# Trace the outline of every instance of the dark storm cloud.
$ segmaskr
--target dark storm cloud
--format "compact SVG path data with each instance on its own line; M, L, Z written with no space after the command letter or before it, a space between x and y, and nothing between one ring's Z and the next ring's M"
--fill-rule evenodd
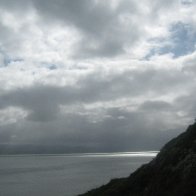
M103 140L105 140L105 146L107 143L114 146L118 148L123 146L124 148L141 149L147 148L152 149L162 145L164 142L181 130L168 130L164 125L163 119L161 119L162 115L157 116L157 114L154 114L149 110L147 114L139 110L134 112L123 111L122 109L114 108L109 110L107 114L111 116L111 118L106 119L102 126L103 130L109 130L105 135L105 137L102 136ZM157 129L165 131L162 132L157 132ZM160 141L160 136L162 138Z
M30 8L31 4L31 1L27 0L17 0L19 1L11 0L0 0L0 4L2 6L0 6L1 8L10 10L18 12L21 11L23 11L24 13L25 9Z
M133 1L124 1L120 2L117 8L112 8L109 2L95 1L94 0L90 1L86 0L82 1L74 0L61 0L55 1L55 6L52 0L47 1L33 0L34 5L36 9L45 21L50 20L55 20L62 22L66 25L76 28L82 36L82 38L75 47L75 54L73 54L74 58L83 57L87 58L92 57L108 57L120 54L124 52L124 45L129 43L134 44L138 39L140 35L140 27L134 22L130 24L128 30L124 25L119 19L119 17L123 12L123 14L130 13L132 14L137 13L137 4Z
M147 101L143 103L140 107L142 110L153 111L151 110L157 111L157 112L170 110L173 106L170 104L166 102L162 101Z
M136 149L156 149L162 145L166 140L182 130L182 126L179 122L175 127L181 127L177 130L167 130L167 127L173 127L173 123L175 124L178 117L177 113L181 107L181 102L174 107L174 103L169 103L165 101L146 101L144 95L156 96L162 94L162 95L177 91L189 82L185 73L180 71L171 72L170 70L158 70L154 69L128 70L119 72L113 72L95 71L80 77L73 85L61 86L37 84L30 86L7 91L3 91L0 97L0 108L5 109L9 107L18 107L23 109L28 112L28 116L19 122L8 125L1 126L1 135L8 142L21 144L28 143L41 143L49 145L64 144L68 146L82 146L95 151L102 151ZM136 105L135 111L128 111L125 106L120 107L104 108L95 106L93 112L86 109L81 109L84 105L102 103L118 100L124 98L128 99L127 105L136 103L131 101L139 96L142 97L141 104ZM65 113L62 113L61 106L65 107ZM8 126L9 132L4 131ZM96 113L97 117L93 117ZM100 114L97 112L101 110Z
M190 117L191 116L192 118L196 118L196 104L195 102L196 96L194 92L190 92L192 93L187 93L184 95L178 97L175 101L176 107L180 107L179 109L186 117Z
M47 17L52 17L49 19L56 19L64 21L81 29L86 32L95 34L99 34L100 33L100 29L108 24L108 20L112 20L113 14L112 15L112 10L110 8L98 3L98 4L93 1L91 1L85 0L81 2L77 0L57 0L54 5L54 1L50 0L47 1L33 0L33 2L37 10L43 15L47 15Z
M177 112L181 109L181 102L174 107L174 104L163 101L144 101L136 107L135 111L130 111L124 107L118 107L104 108L95 106L93 110L83 108L84 105L93 104L97 102L103 103L108 101L112 101L124 98L130 99L130 104L133 98L147 94L154 95L168 93L172 90L175 92L179 87L180 81L185 81L186 76L181 72L172 73L165 70L161 72L153 69L149 70L125 71L115 73L95 72L79 78L77 82L73 85L60 87L56 86L37 84L27 87L8 91L4 91L0 97L0 108L5 109L12 106L21 108L28 112L27 118L22 119L18 122L5 125L0 127L0 134L6 143L25 144L64 145L68 148L74 147L83 148L93 151L115 151L133 149L131 150L148 149L157 149L167 140L183 130L182 124L176 122L178 118ZM65 107L65 112L62 113L61 106ZM175 123L176 125L177 129L172 128ZM167 130L169 126L172 130ZM97 117L93 118L96 113ZM97 112L101 110L100 114Z
M0 134L0 144L9 143L9 141L10 141L13 134L13 129L10 130L8 127L1 127Z
M86 149L89 151L122 151L130 149L133 150L151 150L159 148L166 141L181 131L181 129L175 130L167 130L160 116L150 114L148 115L139 111L133 112L129 112L119 108L112 108L105 111L108 117L102 120L103 121L92 122L87 119L85 115L80 115L76 113L71 115L66 115L56 121L42 124L38 124L34 122L23 121L19 123L21 124L15 123L7 126L1 127L0 135L5 139L4 142L12 144L32 144L36 145L38 144L54 146L55 145L64 145L64 147L68 149L72 147L80 147L76 151L81 147ZM157 132L157 128L165 131ZM154 123L150 122L154 118Z
M131 98L145 94L149 94L156 95L160 93L166 93L172 89L174 90L178 89L179 81L186 78L182 72L178 72L174 75L167 71L157 72L159 71L153 70L135 71L128 71L120 73L111 74L107 75L102 72L98 72L92 73L86 76L79 79L75 85L62 87L47 85L42 85L40 84L20 89L17 89L6 92L0 96L0 108L4 108L11 106L21 107L29 111L29 119L34 120L41 121L45 121L55 119L59 112L59 105L78 104L76 103L82 104L97 103L95 102L115 100L122 98ZM142 109L147 109L154 108L163 109L160 107L166 107L167 104L163 102L149 102L142 105ZM169 87L167 86L172 83Z
M20 18L24 18L27 17L27 13L33 12L40 20L43 25L47 25L51 28L55 28L51 25L58 24L67 27L70 29L75 29L78 33L78 37L76 37L77 42L72 46L73 50L72 58L76 59L80 58L107 57L113 57L125 53L126 46L131 45L133 46L141 37L144 30L134 20L125 26L124 22L119 18L125 15L137 15L138 5L133 1L121 1L116 8L113 8L109 2L97 1L94 0L90 1L86 0L82 1L74 0L58 0L54 2L53 0L45 1L38 0L16 1L6 1L0 0L0 8L9 13L15 14L18 18L18 22L21 22ZM16 32L13 33L13 29L11 29L12 34L12 39L15 43L18 39L18 45L22 43L24 37L20 34ZM28 29L28 24L23 27L25 33ZM6 39L11 37L7 35ZM3 38L2 40L3 44L5 42Z

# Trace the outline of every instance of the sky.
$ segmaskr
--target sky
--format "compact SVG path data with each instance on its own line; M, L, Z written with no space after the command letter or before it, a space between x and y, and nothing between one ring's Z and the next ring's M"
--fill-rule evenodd
M98 0L0 0L0 145L40 145L63 146L68 149L86 149L86 151L124 151L158 149L169 139L182 132L188 124L192 123L196 115L196 78L196 0L110 0L106 1Z

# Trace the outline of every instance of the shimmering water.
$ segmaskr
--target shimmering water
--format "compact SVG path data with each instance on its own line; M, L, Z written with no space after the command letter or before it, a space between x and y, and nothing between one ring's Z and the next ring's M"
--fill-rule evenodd
M108 182L111 178L124 177L128 176L133 171L144 163L149 162L156 154L156 152L143 152L141 153L109 153L83 154L61 155L36 155L4 156L0 156L0 196L73 196L99 186Z

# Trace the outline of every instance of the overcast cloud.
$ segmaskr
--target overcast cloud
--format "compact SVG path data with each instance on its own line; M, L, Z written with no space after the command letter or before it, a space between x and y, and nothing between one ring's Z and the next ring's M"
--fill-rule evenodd
M13 145L17 144L50 145L63 145L67 148L77 149L82 147L88 151L109 151L159 149L166 141L184 130L187 125L192 122L196 115L195 93L196 83L195 79L196 73L196 2L192 0L146 0L142 1L130 0L112 0L108 1L94 0L89 1L69 0L21 0L17 1L11 0L0 0L0 144Z

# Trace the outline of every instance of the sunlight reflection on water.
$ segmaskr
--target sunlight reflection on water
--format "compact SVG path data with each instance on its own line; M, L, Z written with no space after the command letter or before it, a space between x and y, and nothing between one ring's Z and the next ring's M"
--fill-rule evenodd
M73 196L104 184L113 178L125 177L127 176L136 169L143 164L149 162L152 158L156 156L157 152L152 151L150 152L134 152L112 153L96 153L70 154L62 155L64 154L52 155L26 155L4 156L0 156L0 196L11 196L15 195L24 196L55 196Z

